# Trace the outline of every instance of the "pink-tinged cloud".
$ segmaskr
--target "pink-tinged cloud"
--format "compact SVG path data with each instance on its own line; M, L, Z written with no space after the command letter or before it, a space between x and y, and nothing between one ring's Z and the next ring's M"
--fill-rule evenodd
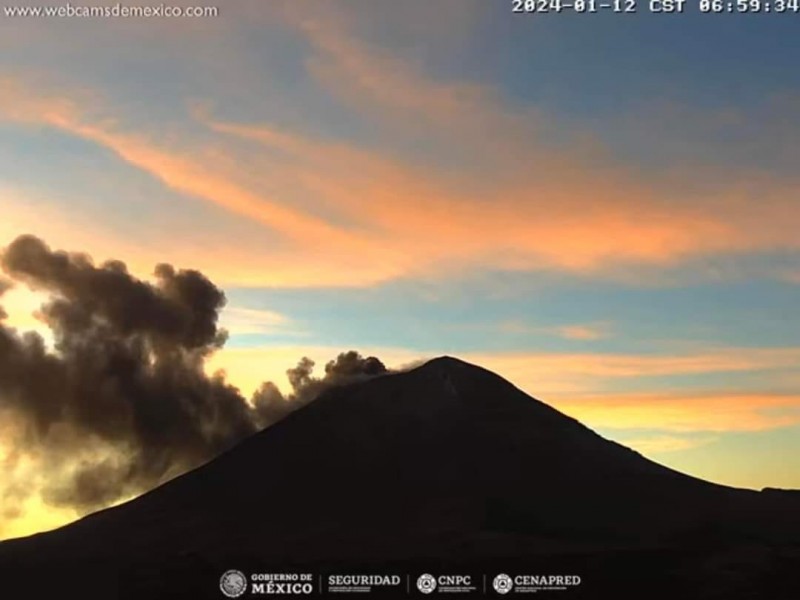
M398 270L423 272L433 263L457 270L467 265L518 269L552 267L582 270L598 268L607 261L632 260L661 263L691 252L710 250L727 242L727 226L694 212L671 214L656 202L646 199L653 194L643 187L626 183L579 181L557 183L498 183L497 189L472 192L446 174L394 161L355 147L313 140L265 126L247 126L209 121L212 130L259 144L264 152L281 152L293 159L281 174L307 190L319 204L339 210L371 233L376 252L389 252Z
M560 335L566 339L589 341L594 341L608 337L609 333L609 327L605 324L577 324L560 327L557 330Z
M568 340L585 341L594 341L607 338L611 335L611 325L605 322L585 323L577 323L560 326L537 325L521 320L512 319L502 321L496 325L496 331L502 334L523 335L535 336L552 335ZM464 325L459 328L485 329L483 325L476 326Z
M349 89L364 88L359 101L403 112L410 128L427 119L438 125L421 127L429 141L466 153L473 169L456 171L431 162L420 164L384 148L341 143L268 125L223 122L198 109L192 112L199 130L181 135L157 124L138 125L98 93L51 87L39 80L8 77L0 81L0 114L6 120L55 128L101 146L179 194L211 204L263 227L276 241L268 250L237 247L198 250L192 263L215 277L218 264L225 283L280 285L368 285L400 277L457 275L475 269L557 269L584 272L618 271L631 264L672 265L700 255L799 247L800 243L786 225L798 211L787 182L762 182L758 212L754 209L752 189L735 179L694 203L664 186L646 181L603 154L574 143L557 151L538 137L536 120L507 108L490 90L433 81L420 69L369 47L336 27L325 29L303 20L298 28L309 38L316 54ZM758 218L759 227L745 226L746 217ZM567 336L592 335L578 330L562 332Z
M800 361L800 348L723 348L679 354L560 353L540 352L468 353L462 355L465 360L484 366L506 377L530 394L540 396L547 402L550 394L604 389L610 380L679 375L690 375L794 369Z

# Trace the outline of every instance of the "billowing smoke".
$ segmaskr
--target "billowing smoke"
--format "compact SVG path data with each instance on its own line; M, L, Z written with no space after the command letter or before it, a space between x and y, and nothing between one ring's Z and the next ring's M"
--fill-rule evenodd
M13 424L19 448L38 454L47 473L42 495L47 502L88 511L143 491L208 460L235 443L310 401L327 387L387 373L383 364L375 357L365 358L350 350L326 365L324 377L313 377L313 361L305 358L287 372L293 391L285 396L273 383L264 383L249 403L221 374L209 377L204 370L205 360L224 345L227 333L218 326L218 315L225 303L225 294L201 273L161 264L156 267L154 284L133 277L121 261L109 261L97 267L88 255L53 251L37 238L24 235L13 242L1 256L2 269L13 281L47 293L51 299L41 307L40 317L53 332L55 348L51 352L37 333L18 333L3 323L4 314L0 308L0 426ZM6 487L5 505L15 504L26 494L21 481ZM0 279L0 296L12 283Z
M253 406L263 422L275 422L293 410L313 400L325 389L332 386L341 385L385 374L389 371L380 360L374 357L362 357L358 352L350 351L339 354L336 359L328 362L325 367L325 376L317 379L313 375L314 362L306 357L302 358L296 367L286 372L293 391L285 397L273 382L265 382L253 395Z

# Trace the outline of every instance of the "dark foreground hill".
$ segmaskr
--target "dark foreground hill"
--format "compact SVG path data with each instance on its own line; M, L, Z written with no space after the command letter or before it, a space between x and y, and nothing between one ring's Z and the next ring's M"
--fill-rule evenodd
M90 516L59 530L0 544L0 596L12 598L222 598L218 578L229 568L246 572L375 573L410 573L412 593L418 573L537 574L579 575L582 583L565 590L537 592L555 598L800 599L800 500L795 492L739 490L713 484L667 469L618 444L603 439L573 419L532 398L493 373L451 358L440 358L406 373L385 376L326 392L321 398L209 463L126 504Z

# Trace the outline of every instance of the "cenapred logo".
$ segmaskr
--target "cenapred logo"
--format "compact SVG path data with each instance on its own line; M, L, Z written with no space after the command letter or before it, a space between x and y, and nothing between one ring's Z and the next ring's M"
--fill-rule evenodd
M229 598L237 598L243 595L247 588L247 578L241 571L235 570L228 570L220 577L220 588L223 594Z
M501 594L505 594L509 592L513 589L513 582L511 577L507 574L501 573L496 576L493 581L493 586L496 591Z
M429 594L435 591L437 584L435 577L431 574L425 573L420 576L417 581L417 587L422 593Z

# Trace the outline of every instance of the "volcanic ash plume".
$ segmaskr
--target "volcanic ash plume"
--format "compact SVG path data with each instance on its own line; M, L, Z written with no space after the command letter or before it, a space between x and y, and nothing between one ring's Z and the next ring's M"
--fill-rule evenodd
M5 316L0 307L0 426L11 430L17 451L38 462L37 477L24 476L6 456L3 506L16 507L26 495L39 491L46 502L90 511L146 490L179 473L203 463L240 440L312 400L326 387L386 373L384 365L375 357L365 358L350 350L326 365L324 377L313 377L313 361L305 358L287 372L292 391L284 396L273 382L264 383L249 403L220 373L209 377L204 370L205 360L224 345L227 333L218 326L219 313L225 304L225 294L197 270L178 270L167 264L157 265L153 284L133 277L121 261L108 261L97 267L88 255L53 251L39 238L24 236L15 240L2 254L0 264L11 281L0 279L0 296L13 284L24 284L49 296L39 315L53 333L55 348L51 351L37 333L18 333L1 320Z

